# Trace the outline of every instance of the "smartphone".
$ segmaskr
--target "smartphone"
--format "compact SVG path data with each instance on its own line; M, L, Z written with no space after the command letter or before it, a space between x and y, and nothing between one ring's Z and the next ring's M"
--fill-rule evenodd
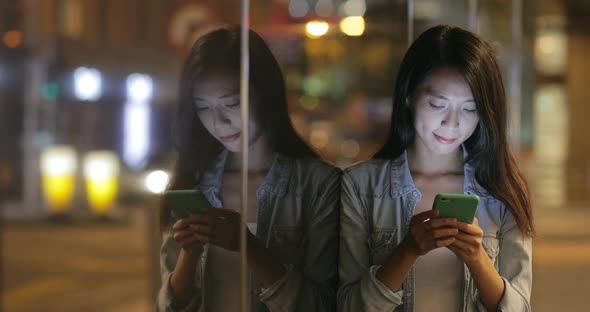
M433 209L439 210L439 218L447 217L454 218L460 221L471 224L475 217L479 201L479 197L475 195L440 193L434 198Z
M188 190L169 190L164 193L164 204L170 208L174 217L178 219L182 219L187 217L192 214L204 213L212 207L202 192L192 189Z

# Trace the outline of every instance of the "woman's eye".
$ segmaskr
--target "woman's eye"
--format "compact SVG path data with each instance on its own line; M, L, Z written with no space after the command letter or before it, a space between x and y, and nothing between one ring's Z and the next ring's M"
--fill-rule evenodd
M197 112L202 112L207 110L209 108L207 107L201 107L197 106L196 108Z
M431 102L429 102L430 106L435 109L441 109L445 107L441 105L436 105Z
M228 103L227 107L232 108L236 108L240 106L240 104L238 101L237 103L229 104Z
M475 113L476 111L476 109L464 109L465 111L471 113Z

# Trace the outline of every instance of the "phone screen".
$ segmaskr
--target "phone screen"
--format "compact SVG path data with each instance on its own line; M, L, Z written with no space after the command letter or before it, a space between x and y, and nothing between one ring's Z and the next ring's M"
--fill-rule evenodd
M164 197L165 204L170 208L174 216L178 219L185 218L192 214L202 213L211 207L204 194L197 190L171 190L165 192Z

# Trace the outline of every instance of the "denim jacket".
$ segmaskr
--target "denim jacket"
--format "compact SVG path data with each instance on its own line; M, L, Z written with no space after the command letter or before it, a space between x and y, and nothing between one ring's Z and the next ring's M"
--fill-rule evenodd
M338 293L338 309L342 311L413 311L414 285L414 268L409 272L400 291L394 292L381 283L375 276L377 270L389 256L394 248L404 239L416 206L422 195L413 182L405 153L397 159L373 159L349 168L343 173L341 202L342 200L339 269L340 286ZM468 164L464 164L464 194L477 194L480 198L477 214L479 225L483 231L483 246L495 268L504 282L505 290L498 307L498 311L530 311L532 239L522 236L511 212L497 199L477 183L474 177L474 169ZM486 311L479 298L478 291L467 267L464 265L463 311Z
M341 171L319 160L309 159L292 159L277 154L265 179L257 191L258 208L256 237L263 242L273 256L285 266L287 273L267 289L263 289L258 285L252 289L252 296L258 296L259 302L264 303L253 310L264 311L334 311L336 306L339 207ZM177 309L169 284L180 250L170 229L163 233L163 241L160 252L160 258L162 282L156 304L156 311L202 311L206 299L203 295L204 281L207 259L207 245L199 261L194 280L195 289L194 296L189 304L181 310ZM228 155L227 151L220 155L212 168L204 176L197 188L203 192L213 207L221 208L220 192L225 164Z

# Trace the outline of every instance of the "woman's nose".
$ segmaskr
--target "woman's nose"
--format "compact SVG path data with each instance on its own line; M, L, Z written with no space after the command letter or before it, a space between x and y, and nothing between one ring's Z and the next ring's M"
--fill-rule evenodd
M449 109L447 113L441 123L444 127L445 126L449 128L458 128L459 126L459 113L457 110L453 109Z
M222 110L224 109L220 109L218 108L214 110L213 118L214 118L213 122L215 127L224 125L232 123L227 113Z

